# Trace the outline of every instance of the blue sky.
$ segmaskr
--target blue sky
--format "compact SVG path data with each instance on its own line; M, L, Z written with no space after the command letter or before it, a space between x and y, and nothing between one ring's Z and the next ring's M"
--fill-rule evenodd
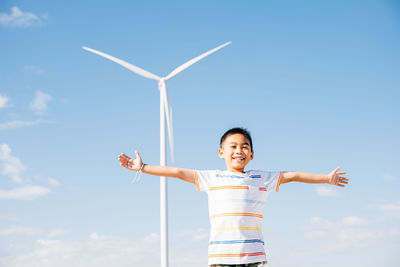
M344 190L322 185L286 184L269 196L265 210L264 234L270 267L303 266L398 266L400 241L399 153L400 119L400 3L394 0L368 1L169 1L85 1L22 1L5 0L0 5L0 266L159 266L159 178L146 175L136 184L129 183L134 175L118 166L117 155L123 152L132 155L137 148L146 163L158 164L159 158L159 96L156 82L145 79L105 59L81 49L83 45L108 53L161 76L165 75L184 62L227 41L232 41L231 45L197 63L168 82L167 86L174 116L175 166L196 169L224 169L224 163L217 155L219 137L230 127L243 126L251 130L255 147L255 157L248 169L294 170L326 174L339 165L352 180ZM206 266L208 230L207 199L205 193L198 193L191 184L169 180L169 199L170 266Z

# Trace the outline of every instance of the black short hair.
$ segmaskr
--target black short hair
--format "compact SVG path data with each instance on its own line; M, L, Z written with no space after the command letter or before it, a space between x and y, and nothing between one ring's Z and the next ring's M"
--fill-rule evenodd
M239 127L235 127L230 129L224 133L220 140L220 146L222 149L222 145L226 138L231 135L236 134L241 134L246 138L249 140L250 144L251 151L253 151L253 147L252 140L250 133L246 128Z

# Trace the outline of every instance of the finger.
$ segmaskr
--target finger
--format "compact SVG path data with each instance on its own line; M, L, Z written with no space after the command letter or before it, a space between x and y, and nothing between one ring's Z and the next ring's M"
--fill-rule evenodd
M131 158L126 155L122 153L120 156L123 158L127 159Z
M339 178L345 181L349 181L349 179L345 177L341 177Z
M345 187L345 186L341 184L337 184L337 186L341 187Z
M336 174L341 175L343 175L347 173L345 172L339 172Z
M133 164L133 159L129 158L125 159L125 161L128 165L128 163Z
M135 151L136 157L139 159L141 159L139 152L136 150Z
M126 161L127 160L126 157L120 156L119 155L118 160L122 162L122 161Z
M338 166L334 171L335 173L339 171L338 170L340 169L340 166Z

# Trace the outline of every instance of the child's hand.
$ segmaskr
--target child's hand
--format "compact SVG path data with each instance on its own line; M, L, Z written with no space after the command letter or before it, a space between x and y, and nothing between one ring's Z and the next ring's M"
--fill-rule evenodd
M138 151L135 151L136 157L136 159L133 159L122 153L123 154L119 155L118 160L120 161L120 165L130 170L135 171L139 171L141 168L143 163Z
M328 183L332 185L336 185L342 187L346 186L343 184L348 184L349 179L346 178L339 175L343 175L347 173L345 172L339 172L340 167L338 167L330 173L328 175L329 180Z

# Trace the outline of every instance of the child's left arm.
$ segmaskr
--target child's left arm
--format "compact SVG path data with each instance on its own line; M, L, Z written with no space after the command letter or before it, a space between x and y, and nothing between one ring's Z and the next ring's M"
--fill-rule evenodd
M282 173L281 181L280 182L281 184L295 181L298 182L317 184L318 183L325 183L338 186L343 187L347 184L348 184L349 179L342 176L340 176L346 174L346 172L339 172L340 167L338 167L328 174L316 174L300 172L286 172Z

